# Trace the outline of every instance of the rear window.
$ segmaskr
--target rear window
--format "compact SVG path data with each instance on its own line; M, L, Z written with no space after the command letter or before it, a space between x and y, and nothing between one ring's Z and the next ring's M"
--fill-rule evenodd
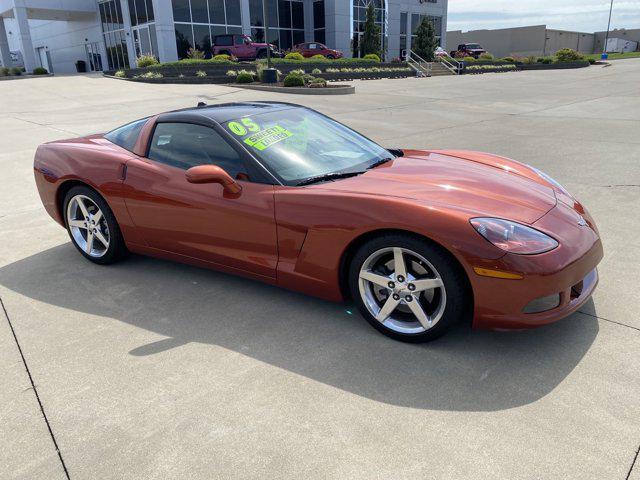
M145 118L130 123L115 129L105 135L104 138L113 143L132 152L142 128L149 118Z
M230 35L226 36L217 36L214 38L214 42L216 46L229 46L233 45L233 37Z

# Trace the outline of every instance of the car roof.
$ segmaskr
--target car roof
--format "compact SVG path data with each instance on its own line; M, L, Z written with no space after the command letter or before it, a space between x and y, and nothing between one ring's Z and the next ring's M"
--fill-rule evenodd
M205 117L217 123L221 124L233 119L250 116L255 114L288 109L293 108L304 108L302 106L290 103L280 102L254 101L256 102L238 102L209 105L203 105L164 113L159 116L158 121L170 121L178 118L182 120L191 117L195 120Z

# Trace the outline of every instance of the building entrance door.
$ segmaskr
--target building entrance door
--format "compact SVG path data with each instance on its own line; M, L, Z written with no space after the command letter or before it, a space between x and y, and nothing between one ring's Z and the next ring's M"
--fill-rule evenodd
M87 64L90 71L103 71L102 59L99 48L99 42L93 42L85 44L85 49L87 57Z
M137 57L144 55L152 55L157 57L157 47L155 44L155 30L153 25L136 26L132 28L135 52Z
M41 67L45 68L47 71L51 73L51 70L47 54L46 47L38 47L36 50L37 52Z

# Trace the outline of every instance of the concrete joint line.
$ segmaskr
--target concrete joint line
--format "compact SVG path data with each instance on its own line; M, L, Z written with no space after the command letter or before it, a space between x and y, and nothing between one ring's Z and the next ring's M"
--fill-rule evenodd
M635 453L635 455L628 472L625 480L629 480L630 477L635 465L639 455L640 451L640 446L639 446Z
M640 331L640 328L612 320L601 317L579 310L577 312L581 314L593 317L599 320L604 321L615 324L621 326Z
M2 310L9 326L13 336L31 385L48 430L55 449L57 453L67 480L70 480L70 476L58 445L54 434L46 414L35 384L22 349L18 340L16 332L13 326L6 308L1 297L0 300L0 305L2 306Z

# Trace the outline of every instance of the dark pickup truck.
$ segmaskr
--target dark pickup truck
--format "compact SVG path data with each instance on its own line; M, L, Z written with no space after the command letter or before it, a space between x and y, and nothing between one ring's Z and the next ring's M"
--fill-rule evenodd
M483 47L476 43L459 44L457 50L450 53L451 57L458 58L468 56L472 57L477 59L480 55L487 52Z

